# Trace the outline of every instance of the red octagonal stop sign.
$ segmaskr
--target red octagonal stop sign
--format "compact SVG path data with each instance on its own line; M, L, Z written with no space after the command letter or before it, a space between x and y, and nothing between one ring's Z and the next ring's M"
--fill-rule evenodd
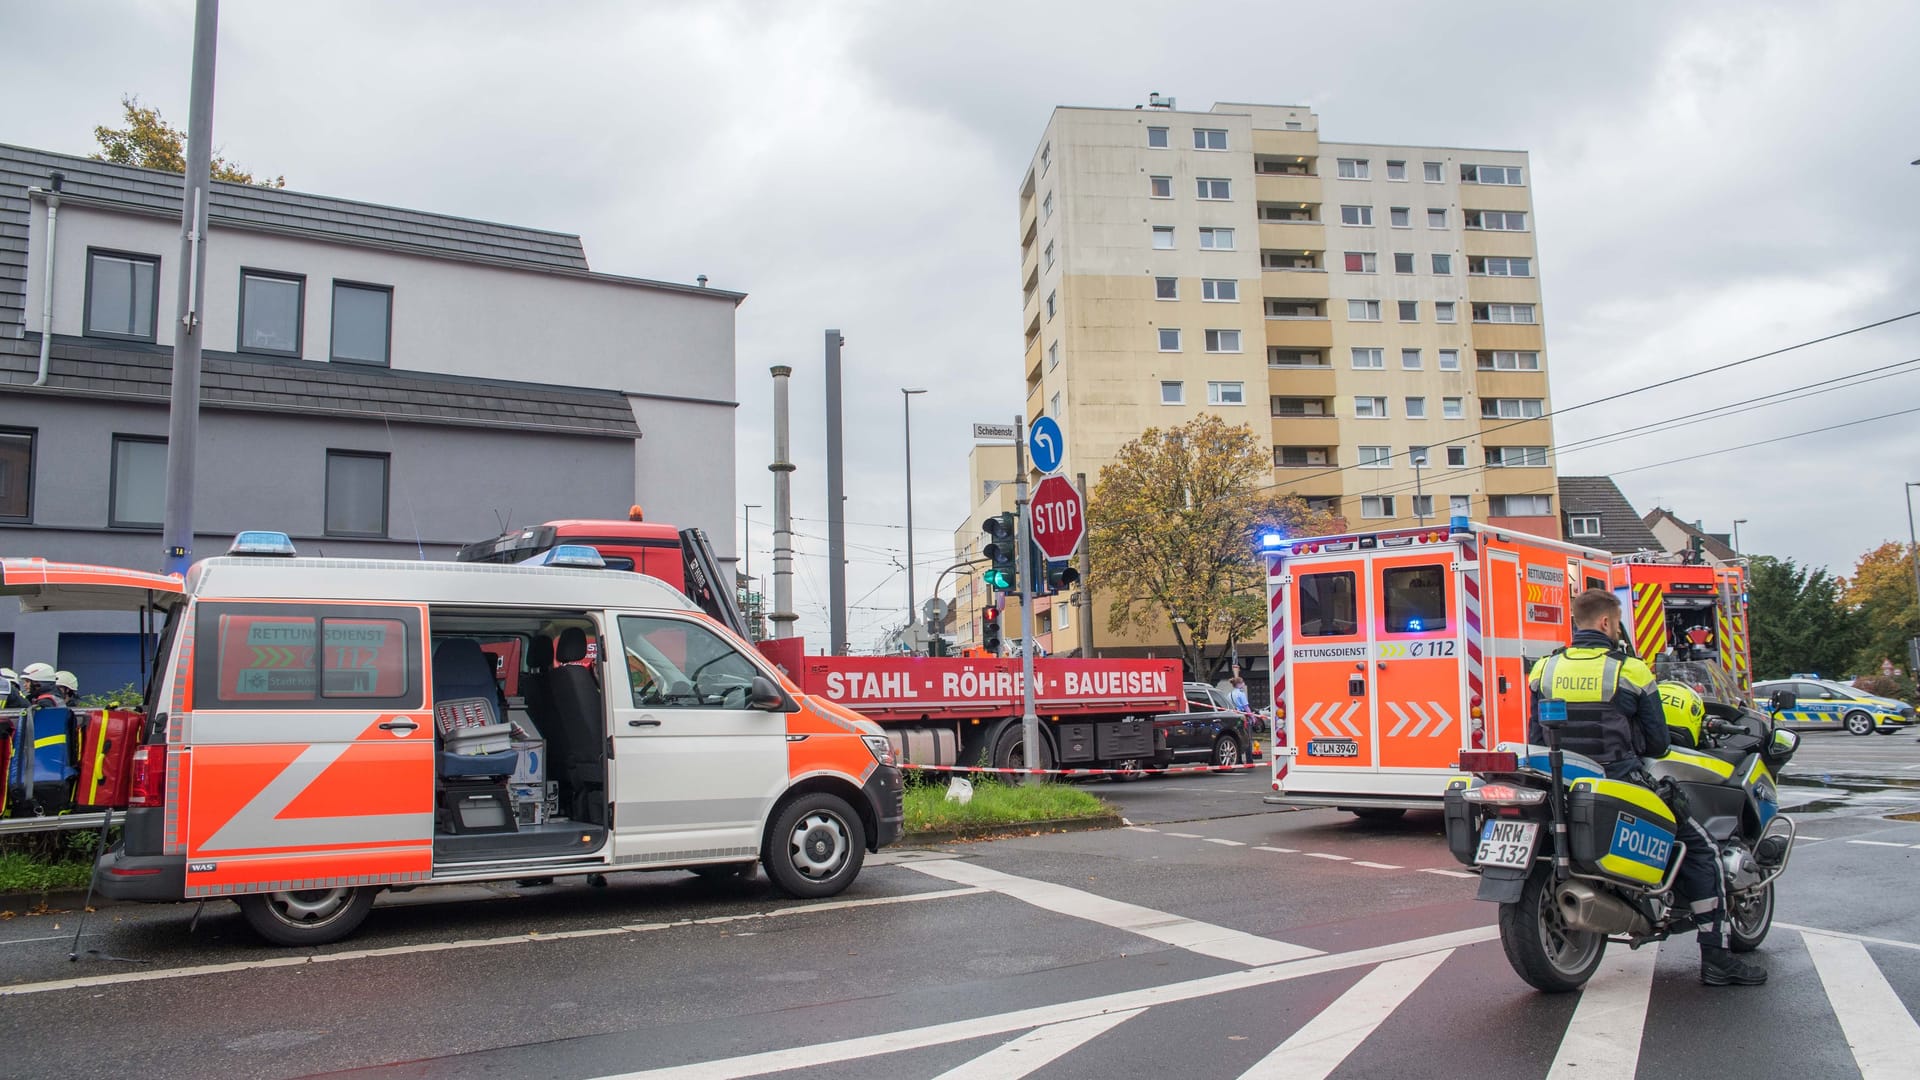
M1050 560L1068 559L1077 549L1085 530L1083 506L1079 492L1064 477L1048 476L1038 484L1030 505L1033 538Z

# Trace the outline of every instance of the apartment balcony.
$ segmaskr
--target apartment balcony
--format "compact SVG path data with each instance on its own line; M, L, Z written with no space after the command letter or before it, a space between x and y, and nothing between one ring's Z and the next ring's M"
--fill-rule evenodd
M1460 194L1462 206L1469 209L1531 211L1530 189L1524 186L1490 185L1470 183L1461 183Z
M1281 443L1276 443L1273 453L1275 471L1329 469L1338 468L1340 464L1337 445L1324 443L1304 445Z
M1467 298L1470 303L1524 303L1539 304L1541 292L1538 278L1491 277L1482 275L1467 275Z
M1298 131L1258 129L1252 132L1253 150L1257 157L1317 159L1321 152L1318 132L1303 130Z
M1029 378L1029 392L1026 402L1026 416L1029 424L1044 412L1044 384L1033 378Z
M1041 378L1044 352L1037 334L1031 338L1025 354L1024 372L1027 382L1031 385Z
M1270 317L1265 320L1266 345L1270 348L1330 350L1332 346L1334 333L1331 322L1325 318L1281 317Z
M1529 231L1493 231L1474 229L1464 231L1463 252L1466 257L1483 256L1518 256L1531 258L1535 256L1534 234Z
M1270 362L1268 369L1268 388L1271 395L1279 397L1314 397L1331 398L1335 395L1337 377L1331 365L1311 366L1276 365Z
M1261 254L1261 265L1263 272L1280 273L1301 273L1326 274L1324 250L1313 249L1287 250L1262 249Z
M1316 204L1322 200L1321 177L1314 175L1261 173L1256 165L1254 189L1257 201L1264 203L1297 204Z
M1320 308L1310 317L1323 318L1327 316L1326 303L1330 297L1330 282L1328 273L1277 273L1268 278L1263 272L1263 280L1269 301L1265 311L1269 318L1285 315L1304 315L1303 312L1275 311L1272 301L1277 300L1283 301L1282 307L1292 303L1314 303Z
M1031 198L1024 198L1019 231L1023 244L1030 244L1035 238L1037 231L1037 201Z
M1471 326L1471 340L1475 351L1507 350L1540 351L1544 349L1544 331L1540 324L1517 324L1482 322L1474 322Z
M1284 221L1262 220L1258 226L1259 245L1262 250L1311 250L1324 251L1327 246L1325 225L1318 221Z

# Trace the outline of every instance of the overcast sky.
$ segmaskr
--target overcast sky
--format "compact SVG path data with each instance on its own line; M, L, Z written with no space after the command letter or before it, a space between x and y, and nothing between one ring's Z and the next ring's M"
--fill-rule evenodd
M809 3L227 2L222 13L215 139L229 159L308 191L579 233L596 270L739 289L739 502L754 502L753 569L770 568L770 364L793 364L800 628L824 644L826 588L821 330L838 326L847 337L847 439L853 643L866 644L905 608L900 386L914 385L916 556L925 597L965 510L970 422L1009 419L1022 408L1016 189L1053 105L1132 106L1158 90L1197 110L1220 100L1311 105L1328 139L1529 150L1553 396L1557 409L1920 308L1920 63L1920 6L1910 2L1480 3ZM1906 534L1901 482L1920 478L1920 413L1671 466L1640 466L1920 406L1920 372L1561 457L1563 474L1614 473L1639 510L1662 504L1719 532L1740 517L1743 547L1846 570L1867 547ZM129 92L185 125L192 14L190 1L0 3L11 48L0 70L1 141L83 154ZM1920 318L1565 415L1555 422L1560 444L1920 356Z

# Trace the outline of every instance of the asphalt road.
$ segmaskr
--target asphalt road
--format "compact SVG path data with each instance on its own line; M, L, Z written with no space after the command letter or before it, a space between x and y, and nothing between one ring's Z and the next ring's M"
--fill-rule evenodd
M1540 996L1511 973L1492 929L1494 912L1443 849L1437 815L1417 813L1383 827L1331 811L1278 812L1263 805L1260 771L1089 786L1120 804L1132 827L891 853L834 902L779 899L763 882L712 885L681 874L617 875L606 888L430 889L384 897L359 936L323 950L275 950L255 943L231 905L160 907L110 907L92 918L79 963L66 960L72 911L0 919L0 1076L273 1077L340 1074L388 1077L806 1076L811 1077L1403 1077L1909 1077L1920 1052L1920 916L1911 893L1920 859L1920 824L1888 817L1920 808L1920 739L1810 734L1787 795L1801 810L1802 843L1780 887L1777 925L1760 956L1774 975L1765 988L1705 989L1695 981L1692 940L1609 954L1609 967L1582 995Z

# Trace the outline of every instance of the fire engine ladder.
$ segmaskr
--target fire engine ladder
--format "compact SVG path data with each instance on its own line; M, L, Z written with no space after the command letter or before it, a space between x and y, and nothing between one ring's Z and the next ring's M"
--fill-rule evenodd
M749 628L737 602L736 592L716 557L703 530L695 527L680 530L684 557L684 570L690 596L702 610L747 640L752 640Z

